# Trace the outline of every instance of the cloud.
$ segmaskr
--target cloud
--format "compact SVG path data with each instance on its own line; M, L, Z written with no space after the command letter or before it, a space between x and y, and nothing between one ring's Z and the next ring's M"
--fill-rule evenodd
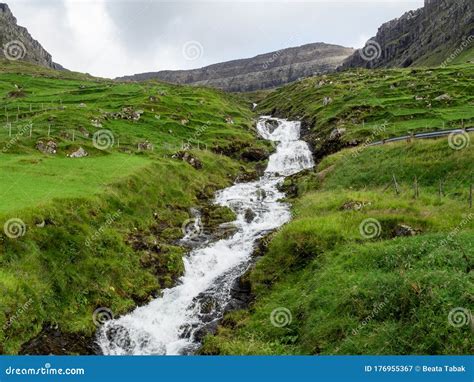
M373 36L382 23L423 5L423 0L397 1L390 0L364 1L345 0L341 2L319 1L294 2L278 1L229 1L219 2L181 1L169 2L153 0L128 1L84 0L43 1L39 2L21 0L11 4L12 11L17 17L20 25L26 26L32 35L52 54L55 61L70 69L107 77L150 71L169 69L188 69L233 59L249 57L291 46L314 42L324 42L356 47L362 46L365 36ZM197 60L188 60L183 54L183 46L189 41L198 41L203 48L202 54Z

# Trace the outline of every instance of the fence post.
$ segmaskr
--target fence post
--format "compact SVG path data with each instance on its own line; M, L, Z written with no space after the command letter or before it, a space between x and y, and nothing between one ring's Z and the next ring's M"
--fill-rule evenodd
M51 126L49 123L48 128L48 137L50 137Z
M400 191L396 178L394 173L393 172L392 176L394 184L395 189L397 196L400 192Z
M414 197L416 200L419 196L419 192L417 176L415 174L414 183Z
M470 183L469 199L469 204L470 208L472 208L473 198L473 185L471 184Z

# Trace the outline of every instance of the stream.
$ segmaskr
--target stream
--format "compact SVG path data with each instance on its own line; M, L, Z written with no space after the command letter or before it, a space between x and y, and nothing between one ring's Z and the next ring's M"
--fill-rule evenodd
M262 138L275 142L276 150L270 157L264 175L257 181L246 183L238 183L217 192L215 198L215 204L230 207L238 218L232 223L237 229L231 237L195 247L184 259L185 272L175 287L165 289L160 297L124 316L108 321L97 332L97 342L104 355L168 355L191 354L198 349L203 335L221 319L231 300L231 288L236 279L244 273L250 264L252 253L258 239L289 221L291 217L290 206L280 201L285 195L276 188L288 176L314 166L311 152L307 144L300 139L300 122L283 120L265 116L260 118L257 124L257 129ZM201 224L197 214L196 225ZM194 235L195 231L186 235Z

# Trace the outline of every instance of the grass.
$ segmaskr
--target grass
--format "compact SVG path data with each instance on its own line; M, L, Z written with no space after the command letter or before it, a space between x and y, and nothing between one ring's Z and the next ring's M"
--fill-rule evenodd
M362 142L368 139L372 141L416 132L474 126L473 90L474 64L460 64L435 68L355 70L308 78L278 89L258 104L257 111L262 114L274 114L296 119L301 119L310 130L310 140L316 148L322 139L327 139L334 128L345 129L342 139L346 144L355 141ZM449 94L450 100L436 100L437 96ZM325 96L331 100L326 106L323 101Z
M251 283L255 301L248 310L232 312L226 316L216 336L208 336L202 350L203 354L467 354L472 352L471 329L469 323L459 327L451 326L448 318L453 309L460 308L470 312L474 308L472 271L474 263L474 212L469 210L468 187L472 178L474 155L471 147L457 151L450 148L446 139L434 141L422 141L409 145L403 143L367 148L354 156L354 150L347 149L324 159L315 170L289 180L286 185L297 190L293 208L294 219L274 235L262 257L247 277ZM373 237L360 233L367 218L379 225ZM384 189L393 172L398 175L401 192L398 196L392 188ZM396 231L401 225L408 226L419 233L414 236L399 236ZM411 181L417 173L420 181L420 197L414 198ZM439 197L436 185L439 178L443 179L446 195ZM281 327L273 325L271 317L279 314ZM349 208L349 202L358 202L361 208Z
M109 184L113 183L117 178L130 176L137 171L143 170L153 162L149 158L124 154L117 154L79 159L42 157L32 154L16 156L0 155L0 171L7 181L0 185L1 202L0 207L0 214L14 213L28 206L41 206L49 203L56 198L77 198L87 196L101 191Z
M358 70L305 79L277 90L238 96L204 88L155 83L120 83L71 72L57 72L23 63L0 62L0 120L6 123L0 130L0 178L8 180L0 185L0 224L19 218L23 224L23 235L13 239L4 232L0 233L0 353L13 354L50 324L63 332L87 336L94 334L93 311L105 306L118 316L158 295L162 289L173 285L184 269L182 257L186 250L177 244L183 222L190 218L189 207L200 207L207 228L233 218L229 210L207 204L214 191L227 186L242 172L253 173L256 166L241 159L245 150L268 150L268 145L255 137L251 100L258 100L258 113L300 117L310 131L306 138L317 148L336 127L347 129L341 138L344 144L404 134L415 131L472 125L472 64L430 69ZM248 276L256 298L250 309L227 314L216 336L207 337L201 353L210 354L466 354L472 350L469 326L453 327L447 317L454 308L472 310L473 217L468 208L468 186L472 181L473 159L472 143L461 150L452 150L446 139L346 149L325 157L314 170L289 178L284 187L292 192L294 219L273 235L265 254ZM102 128L111 131L114 143L101 151L91 137ZM202 162L202 170L172 156L182 148L187 143L189 153ZM139 120L113 119L109 113L121 112L124 107L143 111ZM34 147L38 141L51 139L57 144L57 155L42 154ZM375 219L378 234L371 238L361 234L361 224L367 219ZM292 322L280 327L272 325L270 318L276 310L290 316ZM67 156L82 146L90 155L77 160ZM411 227L418 235L407 237L398 235L401 225ZM389 184L395 174L401 192L397 195ZM420 197L412 196L415 176L419 185ZM138 145L149 141L154 150L138 150ZM446 92L452 99L440 102L433 99ZM374 127L386 126L376 137ZM323 107L323 97L333 100Z
M162 289L171 286L184 270L182 257L186 251L176 242L182 236L181 225L190 218L189 207L199 207L202 211L206 226L210 228L233 217L229 210L206 204L214 191L227 186L242 172L252 172L254 165L241 159L242 152L251 149L266 149L266 144L256 139L252 124L253 115L247 102L242 98L209 89L170 85L153 82L141 84L113 82L75 73L52 71L27 64L3 61L0 70L0 119L6 123L0 129L0 177L5 180L0 186L0 221L2 227L12 219L20 219L23 225L22 237L10 237L6 228L0 233L0 353L17 354L22 345L32 339L47 325L56 325L61 332L88 336L94 333L93 313L96 308L107 307L118 316L158 295ZM109 130L115 143L102 150L93 145L93 134L102 129ZM183 143L189 143L188 151L203 164L200 170L172 156L183 148ZM122 111L123 107L144 111L138 121L109 118L107 113ZM43 154L34 147L39 140L53 140L57 145L57 154ZM81 146L90 154L80 159L67 157ZM139 150L137 145L146 141L154 145L153 150ZM100 121L102 127L93 126L92 120ZM13 127L6 126L7 116Z
M442 192L446 195L453 197L462 197L467 200L469 185L472 180L473 173L472 162L474 158L471 143L474 139L474 133L465 136L467 146L463 149L456 150L449 147L449 140L445 138L431 141L414 141L410 143L396 143L362 149L357 148L346 150L322 160L319 165L319 170L333 168L325 180L324 185L325 189L349 188L356 189L383 187L392 182L394 175L401 187L408 193L413 191L415 176L421 189L434 194L438 192L441 183ZM373 164L383 163L379 167Z

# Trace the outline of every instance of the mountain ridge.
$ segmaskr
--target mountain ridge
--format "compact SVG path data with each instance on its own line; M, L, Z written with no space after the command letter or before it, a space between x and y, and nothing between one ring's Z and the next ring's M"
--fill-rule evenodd
M14 61L20 60L30 62L48 68L60 70L64 69L62 66L54 62L50 53L46 51L42 45L38 41L33 38L26 28L18 25L17 21L9 7L6 3L0 3L0 58L5 58Z
M377 34L366 42L365 46L346 59L339 69L345 69L359 67L372 68L389 67L404 67L424 65L437 65L442 64L449 60L449 55L455 52L464 51L474 40L474 18L471 0L425 0L424 7L407 12L400 17L386 22L379 27Z
M210 65L200 68L188 70L168 70L135 74L116 78L116 80L127 81L142 81L152 79L157 79L172 83L209 86L235 92L260 90L279 86L318 73L323 73L335 70L338 65L355 50L337 45L318 42L294 47L287 48L272 52L262 54L249 58L238 59Z

